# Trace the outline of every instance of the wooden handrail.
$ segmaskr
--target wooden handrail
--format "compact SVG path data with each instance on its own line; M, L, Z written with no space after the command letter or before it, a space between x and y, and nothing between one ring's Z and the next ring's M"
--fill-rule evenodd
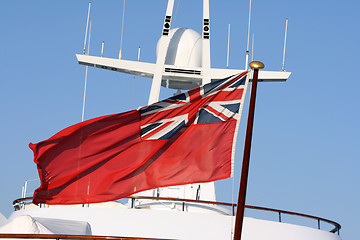
M340 228L341 230L341 226L339 223L323 218L310 215L306 214L271 208L248 205L245 205L245 208L263 211L275 212L279 214L284 214L297 216L307 218L314 219L320 222L320 221L325 222L334 226L334 227L330 232L334 233L338 232L339 233ZM169 201L184 202L202 204L210 204L224 206L232 207L233 209L238 206L237 205L237 204L221 202L208 201L200 200L187 199L173 198L155 197L139 196L131 196L127 198L136 199L145 199L154 200ZM15 206L22 202L29 201L27 200L32 200L32 197L28 197L26 198L22 198L16 199L13 203L14 207Z
M0 234L0 239L3 238L10 238L31 239L58 239L56 240L63 239L76 239L97 240L171 240L169 239L147 238L129 237L124 237L108 236L104 236L84 235L77 235L47 234Z

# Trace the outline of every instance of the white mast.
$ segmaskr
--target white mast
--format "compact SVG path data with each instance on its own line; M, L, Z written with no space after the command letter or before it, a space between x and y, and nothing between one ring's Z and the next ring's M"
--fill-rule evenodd
M169 49L172 58L176 52L175 48L168 49L170 41L169 34L171 23L174 23L175 16L172 15L174 0L168 0L167 11L163 28L163 33L160 39L156 63L152 63L139 61L125 60L124 59L89 56L85 54L77 54L76 56L80 64L123 73L145 77L153 79L149 100L150 104L158 101L161 86L173 89L181 89L186 90L210 81L210 79L219 79L228 77L244 70L244 68L240 69L229 69L224 67L223 69L211 68L210 53L210 33L209 10L209 0L203 0L203 37L199 36L196 44L199 48L192 56L194 61L190 65L182 63L175 66L169 59L168 68L166 71L164 66L166 57ZM289 77L291 73L283 71L262 71L259 77L260 81L285 81ZM249 55L250 35L248 34L247 58L246 62L249 63ZM251 13L249 13L249 27L248 32L250 33L250 20ZM189 46L194 43L181 44ZM171 44L179 44L175 41ZM249 68L246 63L245 69Z
M209 10L209 0L203 0L203 33L202 38L203 36L202 42L203 40L202 55L202 72L203 76L202 80L202 84L210 83L211 79L210 70L211 66L210 51L210 31Z
M166 14L163 27L162 35L160 41L162 41L162 46L159 50L156 63L151 89L148 103L149 105L158 101L160 90L162 78L167 50L169 45L170 39L169 34L171 23L172 14L173 10L174 0L168 0L168 2Z

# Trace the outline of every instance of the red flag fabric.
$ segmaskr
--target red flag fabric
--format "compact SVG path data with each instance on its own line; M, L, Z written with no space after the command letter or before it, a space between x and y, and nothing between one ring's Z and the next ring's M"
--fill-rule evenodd
M213 181L230 177L232 169L237 130L248 82L247 71L242 74L213 82L140 109L122 113L104 116L85 121L69 127L56 134L49 139L35 144L28 144L34 153L34 160L37 166L42 186L35 190L33 200L35 204L43 203L50 204L75 204L94 203L114 200L125 197L138 192L155 188L184 184Z

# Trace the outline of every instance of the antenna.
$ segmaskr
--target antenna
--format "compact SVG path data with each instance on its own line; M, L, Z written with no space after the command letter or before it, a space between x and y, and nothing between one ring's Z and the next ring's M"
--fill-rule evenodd
M288 18L286 18L285 32L284 43L283 55L282 68L283 73L285 70L284 71L285 61L285 52L286 48L287 32L288 22Z
M124 23L125 7L125 0L124 0L123 4L123 8L122 21L121 35L120 48L119 55L119 59L121 59L122 55L122 49L123 35Z
M89 19L90 14L91 2L89 2L88 11L87 19L86 28L85 37L84 42L83 55L85 55L86 47L87 35L88 31Z
M228 26L228 35L227 50L227 62L226 67L228 70L229 64L229 54L230 40L230 23Z
M252 35L252 48L251 57L251 61L253 61L254 51L254 32Z
M101 52L101 57L103 57L104 45L104 41L102 41Z
M87 65L86 67L85 76L84 93L83 99L82 116L82 121L84 121L84 117L85 105L86 95L87 83L88 67ZM90 21L89 38L88 46L87 55L89 55L90 44L91 30L91 21Z
M138 62L140 59L140 55L141 47L139 45L138 50Z
M246 57L245 70L249 69L248 68L249 51L249 46L250 32L251 16L251 6L252 0L250 0L249 9L249 14L248 29L247 40L247 44Z
M90 45L91 31L92 23L90 19L89 33L88 47L87 51L87 55L89 55Z

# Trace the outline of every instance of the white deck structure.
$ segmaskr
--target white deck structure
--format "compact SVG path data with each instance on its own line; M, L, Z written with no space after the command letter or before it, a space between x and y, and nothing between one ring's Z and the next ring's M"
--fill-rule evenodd
M155 204L143 204L135 205L135 208L131 208L131 203L124 205L120 203L114 202L99 204L92 204L84 207L80 205L66 206L43 206L40 208L31 204L23 205L23 209L14 212L9 218L9 224L0 227L0 232L11 229L18 233L32 233L33 228L29 228L26 224L20 224L18 219L22 218L24 223L29 222L29 216L34 219L34 222L42 224L45 228L38 230L36 233L49 233L49 229L56 229L53 233L60 234L74 234L82 232L89 235L112 236L140 237L166 239L184 239L188 240L211 239L232 239L232 234L234 222L234 217L228 209L208 204L186 203L185 208L182 203L176 204L174 202L162 201ZM341 238L335 233L303 226L280 222L264 220L246 217L244 223L243 239L270 240L286 240L290 239L295 240L311 239L322 240L340 240ZM46 228L51 222L58 224L56 228ZM78 226L78 230L74 231L68 226Z

